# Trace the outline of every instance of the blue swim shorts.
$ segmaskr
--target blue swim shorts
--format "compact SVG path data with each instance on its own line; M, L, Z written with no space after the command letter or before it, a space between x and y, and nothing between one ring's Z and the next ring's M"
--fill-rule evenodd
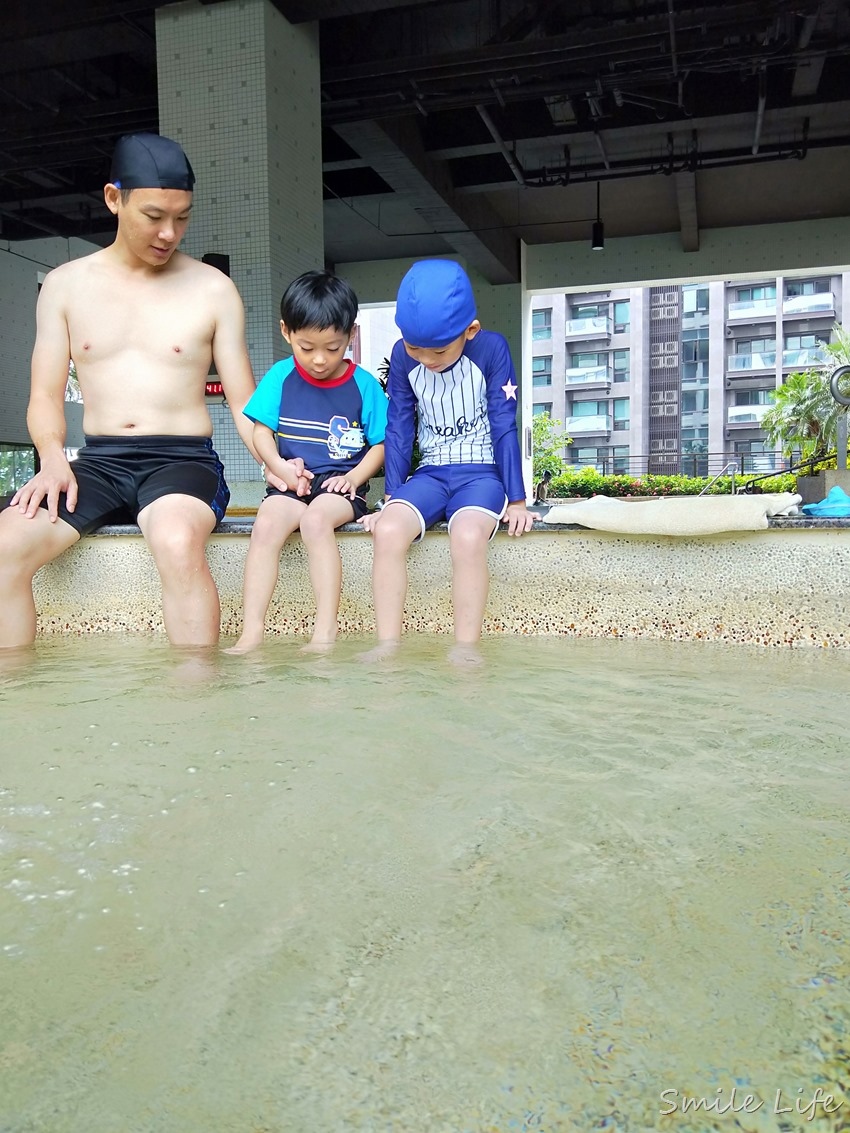
M404 484L392 495L390 502L402 502L412 509L419 518L421 530L418 541L424 537L426 529L443 519L447 519L450 531L453 517L463 510L473 510L485 513L493 518L495 532L508 504L504 486L495 465L469 464L453 464L440 466L420 466Z

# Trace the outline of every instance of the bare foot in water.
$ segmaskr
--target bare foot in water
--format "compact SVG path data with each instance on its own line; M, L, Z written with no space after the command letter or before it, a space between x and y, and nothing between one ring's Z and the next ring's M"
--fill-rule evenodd
M449 652L449 662L460 667L475 667L483 665L484 661L476 644L468 644L456 643Z
M243 655L259 647L262 643L263 639L262 635L257 637L243 633L234 645L223 650L224 653L232 655Z
M399 648L400 642L396 640L380 642L374 647L363 653L357 655L358 660L368 663L380 662L392 658L397 652Z
M330 652L335 645L335 641L317 641L311 640L310 642L300 647L299 652L303 654L324 654Z

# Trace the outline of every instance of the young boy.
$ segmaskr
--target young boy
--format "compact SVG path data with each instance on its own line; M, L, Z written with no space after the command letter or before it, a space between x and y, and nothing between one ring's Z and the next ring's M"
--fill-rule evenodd
M389 412L385 443L386 495L384 508L360 521L374 536L373 586L378 645L368 657L381 657L393 652L399 642L407 587L406 555L410 545L438 520L449 519L455 642L454 659L474 661L481 632L489 582L486 549L501 520L507 523L509 535L519 536L531 529L534 517L526 507L516 423L516 380L508 346L502 335L481 329L470 281L460 266L451 260L427 260L416 263L401 281L395 319L403 337L393 347L388 378ZM416 411L421 464L410 475Z
M383 467L387 399L377 379L344 357L354 331L358 302L350 285L326 271L311 271L300 276L288 286L281 303L281 331L294 357L275 363L263 378L243 411L254 422L253 444L268 468L288 485L285 492L269 486L254 523L245 567L243 630L238 642L227 652L244 653L258 646L263 639L266 615L278 577L280 553L288 536L298 528L308 553L310 575L317 606L314 630L308 650L325 650L335 641L342 574L335 529L365 515L368 480Z

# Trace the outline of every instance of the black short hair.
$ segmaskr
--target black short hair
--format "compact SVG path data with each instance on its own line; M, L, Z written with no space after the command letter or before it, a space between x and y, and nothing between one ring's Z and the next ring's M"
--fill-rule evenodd
M359 304L355 293L348 283L330 272L314 270L302 274L290 283L281 300L281 318L288 331L292 332L308 328L323 330L333 328L344 334L350 334L354 329Z

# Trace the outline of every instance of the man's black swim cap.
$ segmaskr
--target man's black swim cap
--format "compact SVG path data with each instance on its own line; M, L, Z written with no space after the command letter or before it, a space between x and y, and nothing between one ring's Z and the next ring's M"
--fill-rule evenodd
M113 155L110 179L119 189L159 188L192 191L195 179L191 165L179 144L168 138L156 134L139 133L122 136L117 143Z

